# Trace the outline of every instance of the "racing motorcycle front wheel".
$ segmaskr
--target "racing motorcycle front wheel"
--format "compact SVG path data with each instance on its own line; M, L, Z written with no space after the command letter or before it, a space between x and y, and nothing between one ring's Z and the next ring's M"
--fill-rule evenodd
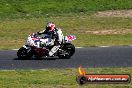
M59 58L64 59L70 59L70 58L75 52L75 46L71 44L68 44L64 45L65 46L61 49L64 51L62 54L58 55Z
M18 50L17 55L19 59L30 59L32 57L32 53L31 50L29 51L23 47L22 47Z

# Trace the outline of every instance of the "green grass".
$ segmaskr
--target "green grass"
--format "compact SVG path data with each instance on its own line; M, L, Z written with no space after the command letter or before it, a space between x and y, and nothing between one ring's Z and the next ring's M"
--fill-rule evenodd
M89 31L95 31L110 30L114 30L118 32L120 32L124 31L128 29L132 29L132 21L131 23L132 18L128 18L110 17L111 18L106 17L102 17L84 16L81 16L77 17L56 17L40 18L22 19L11 19L1 20L0 23L0 38L1 42L0 45L0 49L8 49L19 48L24 44L25 40L30 33L42 30L45 26L47 22L47 21L51 21L55 22L56 26L62 29L64 35L72 34L76 35L77 38L74 42L73 40L73 44L75 44L75 46L89 46L108 45L131 45L132 43L131 39L132 37L131 33L129 32L118 34L93 34L86 32Z
M23 18L40 17L57 16L62 16L66 15L75 16L77 14L90 14L96 11L109 10L126 9L132 9L132 0L1 0L0 7L0 19L11 18Z
M6 71L0 71L0 84L1 88L83 88L102 88L131 88L132 86L132 84L131 83L127 84L89 84L83 85L81 86L76 83L76 78L78 74L78 73L77 69L50 69L48 70L24 70ZM88 68L84 70L86 70L86 73L93 74L130 74L132 77L132 68Z
M128 9L132 9L132 0L1 0L0 5L0 38L1 42L0 45L0 49L5 49L20 48L24 43L27 36L32 32L34 32L42 30L45 26L47 22L52 21L59 27L63 29L62 30L65 35L69 34L73 34L76 35L77 39L72 43L76 46L87 46L108 45L130 45L132 44L131 39L131 34L132 32L123 33L119 34L112 34L102 35L104 34L98 35L89 33L88 31L92 31L111 30L119 32L120 32L124 31L128 29L132 30L132 21L131 23L132 18L111 17L95 17L91 14L97 11L111 10Z
M84 46L82 47L95 46L104 46L102 45L106 46L104 45L109 46L115 46L119 45L117 46L131 45L132 44L131 40L132 36L131 34L121 35L123 34L115 35L90 35L78 34L77 37L78 35L78 40L73 42L76 46L82 46L80 47Z

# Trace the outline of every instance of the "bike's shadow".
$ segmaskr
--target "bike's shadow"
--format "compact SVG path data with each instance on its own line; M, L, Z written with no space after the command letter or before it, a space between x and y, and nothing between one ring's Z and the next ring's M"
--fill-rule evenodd
M62 58L52 57L47 57L43 58L25 58L27 59L19 58L14 58L14 60L55 60L60 59Z

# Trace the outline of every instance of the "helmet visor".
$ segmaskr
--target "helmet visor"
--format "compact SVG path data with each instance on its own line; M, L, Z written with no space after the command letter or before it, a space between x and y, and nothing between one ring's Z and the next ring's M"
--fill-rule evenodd
M47 30L51 31L51 27L46 27L46 31Z

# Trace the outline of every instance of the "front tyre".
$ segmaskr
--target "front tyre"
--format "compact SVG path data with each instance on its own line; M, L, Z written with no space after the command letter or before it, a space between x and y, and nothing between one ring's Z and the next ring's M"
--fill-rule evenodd
M65 54L57 56L60 58L65 59L69 59L75 52L75 46L71 44L68 44L64 46L63 49Z
M29 51L23 47L22 47L18 50L17 55L19 59L30 59L32 57L32 53L31 50Z

